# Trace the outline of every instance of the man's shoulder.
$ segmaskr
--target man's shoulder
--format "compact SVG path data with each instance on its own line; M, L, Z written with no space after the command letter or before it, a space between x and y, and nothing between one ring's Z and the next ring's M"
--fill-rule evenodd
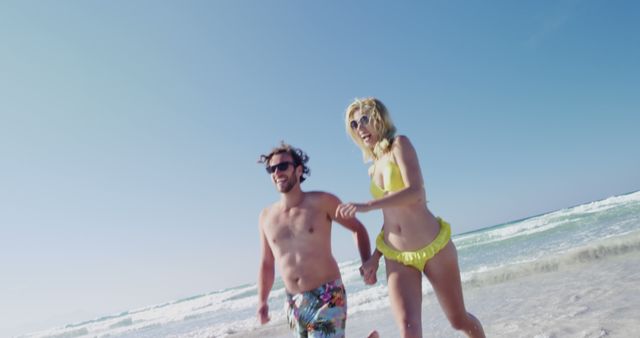
M259 216L260 220L262 220L266 218L270 215L272 211L278 203L279 202L275 202L263 208L260 212Z
M321 209L330 214L332 214L335 212L335 208L340 204L340 200L336 196L331 193L323 191L314 191L308 192L307 199L307 205L312 208L317 209Z
M309 197L315 199L327 201L337 200L337 196L331 193L324 191L310 191L305 193L307 197Z

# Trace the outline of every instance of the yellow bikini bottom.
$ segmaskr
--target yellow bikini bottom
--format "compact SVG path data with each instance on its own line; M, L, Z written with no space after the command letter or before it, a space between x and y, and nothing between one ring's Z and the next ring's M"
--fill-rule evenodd
M450 225L442 219L438 217L438 221L440 224L440 231L434 240L424 247L415 251L398 251L388 246L384 241L384 231L381 231L376 240L376 248L383 254L385 258L399 262L405 265L413 267L422 272L428 260L432 258L440 251L444 248L449 241L451 236L451 232Z

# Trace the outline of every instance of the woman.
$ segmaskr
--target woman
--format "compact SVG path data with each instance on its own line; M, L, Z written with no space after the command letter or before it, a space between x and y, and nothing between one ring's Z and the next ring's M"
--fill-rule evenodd
M341 204L336 211L344 217L353 217L358 213L382 208L384 220L383 229L376 241L376 250L371 259L364 264L361 270L366 280L374 280L380 256L385 256L389 296L393 313L403 337L422 337L421 316L422 290L421 291L422 272L431 283L441 307L454 329L462 331L469 337L485 337L480 321L465 310L456 249L450 238L450 228L448 223L432 214L427 207L423 180L417 155L409 139L405 136L395 136L395 129L388 112L382 102L375 98L355 99L346 110L346 131L361 149L365 158L374 162L368 171L371 178L370 190L375 200L364 203Z

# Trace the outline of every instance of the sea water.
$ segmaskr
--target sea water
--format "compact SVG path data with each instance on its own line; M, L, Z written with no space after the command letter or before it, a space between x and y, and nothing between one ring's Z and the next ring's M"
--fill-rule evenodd
M640 250L640 191L572 207L455 236L453 240L457 248L462 279L464 288L475 287L503 282L524 276L542 273L576 264L585 264L607 257ZM56 338L79 337L223 337L253 331L259 326L255 316L257 301L257 289L255 284L238 286L167 303L128 311L23 336ZM339 263L342 277L348 293L349 315L389 307L383 261L378 272L378 283L374 286L365 286L358 272L359 260ZM285 295L282 281L277 279L269 297L271 325L286 325L282 309ZM426 281L423 286L424 295L434 292Z

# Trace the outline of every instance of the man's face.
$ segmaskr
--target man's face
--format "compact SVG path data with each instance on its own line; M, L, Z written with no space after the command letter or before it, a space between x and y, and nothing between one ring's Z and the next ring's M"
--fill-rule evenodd
M282 193L288 193L298 182L298 172L294 166L292 157L287 153L281 153L273 156L269 162L269 166L275 169L271 174L272 179L278 191ZM286 166L286 169L281 169Z

